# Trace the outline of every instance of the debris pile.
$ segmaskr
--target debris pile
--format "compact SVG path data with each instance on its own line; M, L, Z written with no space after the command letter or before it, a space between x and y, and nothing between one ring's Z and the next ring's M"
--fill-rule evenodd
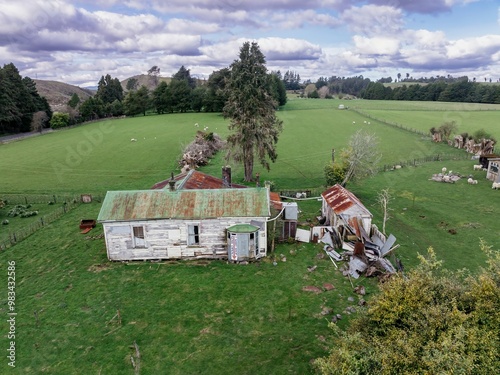
M337 262L347 262L343 268L343 274L358 279L360 275L364 274L368 277L373 276L378 276L385 273L395 273L396 269L386 257L394 250L400 246L395 244L397 238L391 234L388 238L379 231L375 224L371 228L371 234L367 233L360 221L351 219L350 221L345 220L342 224L336 227L324 227L324 234L320 240L324 244L324 250L334 265L338 268Z

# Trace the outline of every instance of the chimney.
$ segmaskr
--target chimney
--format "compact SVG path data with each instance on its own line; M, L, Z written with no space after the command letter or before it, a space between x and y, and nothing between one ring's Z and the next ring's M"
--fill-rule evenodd
M172 171L171 175L171 179L169 181L169 185L170 191L175 191L175 184L174 175Z
M230 188L231 188L231 167L229 166L223 166L222 169L222 175L223 187Z

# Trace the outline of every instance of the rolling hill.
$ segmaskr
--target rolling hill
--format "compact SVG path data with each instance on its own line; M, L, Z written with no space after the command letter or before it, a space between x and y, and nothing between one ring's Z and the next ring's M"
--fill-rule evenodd
M85 89L61 82L55 81L42 80L34 79L39 94L47 99L53 111L65 112L67 103L75 92L77 94L82 102L94 94L91 90Z

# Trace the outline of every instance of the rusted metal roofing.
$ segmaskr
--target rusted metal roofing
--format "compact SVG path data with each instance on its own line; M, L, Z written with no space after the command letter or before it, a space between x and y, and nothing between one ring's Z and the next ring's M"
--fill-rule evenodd
M270 193L271 206L272 204L273 208L279 211L281 210L283 206L282 203L279 193L275 192L270 192L269 195Z
M228 188L228 186L225 186L222 179L204 173L196 170L190 170L190 171L173 176L176 183L175 188L179 190L196 189L221 189ZM168 179L157 183L153 185L151 189L169 189L169 183L170 179ZM230 188L247 188L247 186L232 183Z
M338 215L353 209L363 214L372 215L369 211L354 194L340 185L336 184L321 194L324 200L325 200L329 207L331 207L334 213Z
M98 218L98 222L113 221L125 221L159 219L199 219L229 217L270 217L268 189L264 188L248 188L246 189L223 189L179 190L174 191L164 190L118 191L109 191L104 200Z

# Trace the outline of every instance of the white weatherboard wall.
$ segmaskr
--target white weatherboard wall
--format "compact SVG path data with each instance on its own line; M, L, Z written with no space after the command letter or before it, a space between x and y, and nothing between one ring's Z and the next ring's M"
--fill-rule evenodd
M265 223L265 218L256 217L252 218L229 218L194 220L148 220L124 222L103 222L108 259L118 261L139 260L176 259L203 258L227 258L227 247L226 228L236 224L247 224L253 220ZM189 224L199 225L199 245L188 246L188 228ZM259 257L267 255L267 235L266 224L259 232L259 237L264 240L259 241ZM133 227L144 227L144 247L135 246L133 235Z

